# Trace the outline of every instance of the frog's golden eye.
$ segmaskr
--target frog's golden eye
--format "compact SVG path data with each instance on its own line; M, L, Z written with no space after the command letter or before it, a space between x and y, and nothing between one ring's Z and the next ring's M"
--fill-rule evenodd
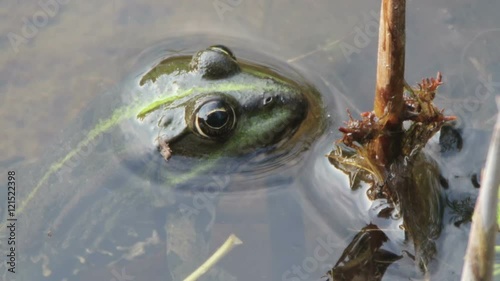
M212 139L227 136L235 126L236 122L236 116L234 108L228 103L221 99L216 100L209 100L199 106L195 113L195 118L193 118L194 123L193 130L199 135L203 137Z

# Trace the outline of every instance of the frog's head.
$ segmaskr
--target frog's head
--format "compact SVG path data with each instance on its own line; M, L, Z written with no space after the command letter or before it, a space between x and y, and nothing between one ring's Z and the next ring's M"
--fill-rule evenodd
M228 48L218 45L199 52L193 56L189 62L181 60L167 60L158 65L169 72L154 70L144 76L142 84L149 80L154 83L162 83L164 88L163 93L168 98L163 98L163 102L157 100L144 108L138 116L153 124L156 120L155 128L157 144L168 144L172 151L172 155L209 156L218 153L229 156L242 154L284 143L297 129L306 116L308 109L308 101L297 84L284 78L268 69L259 68L247 63L239 62Z

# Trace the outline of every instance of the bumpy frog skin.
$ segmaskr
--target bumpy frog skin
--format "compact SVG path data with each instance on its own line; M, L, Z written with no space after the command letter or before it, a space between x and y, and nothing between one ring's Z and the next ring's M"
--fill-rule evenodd
M20 214L51 176L58 173L73 158L77 157L102 135L119 126L123 135L131 135L145 145L144 151L158 150L162 143L169 145L174 155L200 156L214 158L226 155L241 155L276 143L293 133L305 117L308 109L308 103L301 91L300 87L272 72L266 73L251 65L240 65L228 48L218 45L199 52L191 59L186 56L167 58L142 77L139 83L142 88L127 100L127 105L115 109L107 119L99 119L96 125L70 151L57 161L53 163L20 205L17 210ZM120 158L129 157L129 147L121 148L119 153L125 153ZM173 185L184 179L171 180ZM118 150L115 146L106 149Z
M186 58L169 59L161 63L143 77L140 83L146 87L155 87L147 84L158 84L159 90L166 98L160 98L142 108L137 116L145 123L158 121L158 125L154 130L158 142L168 143L174 155L207 156L220 153L227 155L240 155L256 149L274 144L288 136L295 131L307 114L308 102L297 86L275 75L259 72L250 66L240 66L231 51L223 46L213 46L205 50L198 52L188 64Z
M148 245L157 240L156 233L166 232L167 244L186 235L178 235L167 225L187 225L185 229L195 229L196 239L205 242L191 245L201 260L207 258L199 250L206 247L207 238L199 236L200 231L207 231L205 219L200 215L188 222L176 204L192 204L191 193L172 193L182 185L190 186L192 178L205 182L218 159L232 159L231 166L238 165L245 156L263 152L287 151L287 147L296 147L296 137L305 134L308 141L320 131L320 114L316 114L319 102L318 96L311 100L302 86L268 69L237 59L227 47L217 45L198 52L193 56L176 56L167 58L133 82L131 89L105 93L85 112L81 122L92 122L91 127L86 123L80 128L77 124L70 128L85 135L75 134L75 142L57 161L42 165L36 169L47 169L35 183L33 188L20 196L16 214L25 222L24 231L19 233L19 244L24 245L21 266L26 269L17 277L40 280L53 280L65 272L88 271L89 265L83 263L89 255L102 255L115 262L130 258L134 245ZM184 277L187 269L174 269L172 261L187 254L186 250L172 247L167 254L171 270ZM158 226L151 216L159 211L166 215L167 224ZM170 168L188 161L187 169L170 173ZM103 250L103 244L115 249L113 255ZM179 260L180 264L192 266L195 260L187 261ZM9 274L0 265L0 279ZM312 114L312 125L302 126ZM209 216L213 224L214 213L206 212ZM7 228L2 223L0 232Z

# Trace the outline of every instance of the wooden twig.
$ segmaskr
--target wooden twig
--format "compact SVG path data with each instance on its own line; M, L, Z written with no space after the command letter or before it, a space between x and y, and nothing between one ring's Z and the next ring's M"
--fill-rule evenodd
M435 241L441 233L443 207L439 182L439 171L435 163L421 152L428 140L441 129L442 125L449 121L455 120L455 116L446 116L443 111L432 104L438 88L442 83L442 76L439 72L435 78L424 79L415 87L411 87L404 81L405 55L405 0L382 0L379 34L377 74L374 107L373 112L362 112L360 120L356 120L349 113L349 120L339 130L344 136L338 141L341 145L329 155L331 163L351 177L351 187L356 188L357 182L366 181L371 183L367 193L369 199L387 199L399 208L399 213L403 218L405 231L413 240L415 248L415 261L423 272L427 272L427 265L437 251ZM403 128L404 121L409 123Z
M404 108L403 92L404 88L405 46L405 16L406 0L382 0L380 20L378 52L377 73L376 88L374 106L374 113L380 119L384 119L385 123L384 130L387 134L382 135L373 142L373 152L382 164L388 166L401 152L402 113Z

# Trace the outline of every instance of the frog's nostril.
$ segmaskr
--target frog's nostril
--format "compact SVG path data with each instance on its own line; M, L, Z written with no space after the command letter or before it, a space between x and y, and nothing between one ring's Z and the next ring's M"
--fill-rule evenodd
M273 101L273 97L266 97L263 102L264 105L266 105L272 102Z

